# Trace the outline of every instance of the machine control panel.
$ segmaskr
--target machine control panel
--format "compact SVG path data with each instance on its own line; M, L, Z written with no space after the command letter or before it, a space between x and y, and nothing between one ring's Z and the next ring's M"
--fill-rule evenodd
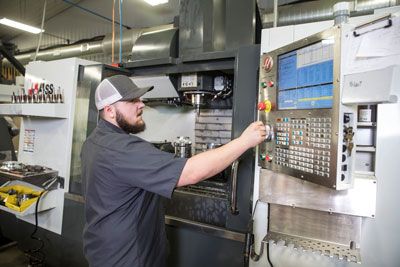
M356 107L342 105L340 100L341 92L340 76L341 58L341 28L333 28L262 55L260 61L258 115L267 127L267 138L259 147L259 155L258 162L261 167L319 184L338 190L351 188L352 184L351 172L353 159L351 151L353 150L353 131L355 124Z
M276 145L275 149L276 159L276 164L302 171L309 173L313 173L325 177L329 177L330 168L331 130L331 118L311 118L278 118L276 125Z

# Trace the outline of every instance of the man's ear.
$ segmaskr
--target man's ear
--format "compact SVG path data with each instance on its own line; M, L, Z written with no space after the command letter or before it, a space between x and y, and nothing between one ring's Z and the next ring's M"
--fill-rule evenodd
M108 105L104 107L104 115L112 119L116 118L115 117L115 109L112 105Z

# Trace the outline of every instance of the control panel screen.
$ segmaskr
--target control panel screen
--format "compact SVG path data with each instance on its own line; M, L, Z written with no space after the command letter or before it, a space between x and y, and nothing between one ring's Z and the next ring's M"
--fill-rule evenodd
M332 108L333 100L333 42L322 41L278 56L278 110L299 109L311 109Z

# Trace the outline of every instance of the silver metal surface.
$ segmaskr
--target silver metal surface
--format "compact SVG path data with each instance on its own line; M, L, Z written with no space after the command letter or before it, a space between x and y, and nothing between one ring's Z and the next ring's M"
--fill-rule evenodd
M175 58L178 57L178 45L177 41L178 29L173 27L172 29L168 29L151 32L146 33L141 35L136 41L132 49L132 61L150 60L162 58L167 58L171 57Z
M200 114L200 107L204 106L207 102L207 100L212 98L215 94L215 92L203 91L199 90L197 91L188 91L184 92L184 96L190 99L192 106L196 108L195 109L198 117Z
M61 47L40 51L37 55L37 60L42 60L46 61L72 57L78 57L100 53L104 53L106 55L111 54L112 40L112 35L108 34L102 40L89 42ZM132 50L133 45L137 39L142 34L159 30L168 29L172 29L172 24L163 25L142 29L140 28L127 30L123 32L122 49L123 53L127 52ZM19 54L14 57L23 64L27 63L33 59L34 53L27 53ZM119 46L120 41L117 37L114 42L115 46ZM8 64L10 63L4 59L4 64Z
M292 207L270 204L269 232L263 242L273 240L277 242L281 240L285 241L286 245L293 244L295 248L306 250L312 250L331 257L336 256L340 259L347 259L348 261L361 262L360 250L362 218L360 217L332 213Z
M345 215L307 209L284 206L280 205L270 204L270 221L269 223L270 231L282 233L314 239L322 240L333 243L349 246L351 242L356 244L358 246L361 240L361 234L362 218L357 216Z
M295 1L299 3L287 4L281 3L278 9L278 26L293 25L333 19L333 5L339 1L336 0L326 0L322 1ZM350 1L350 13L351 17L364 15L373 13L375 9L385 8L400 4L398 1L388 0L357 0L355 1ZM273 1L268 1L269 6L266 7L262 13L264 28L272 27L273 23Z
M137 86L142 87L154 86L154 89L144 94L142 97L143 100L161 99L170 98L168 99L174 98L178 98L179 96L172 83L170 79L167 75L158 75L156 76L135 76L131 78Z
M219 237L227 239L242 242L246 241L245 240L245 234L237 232L226 230L225 228L219 227L214 226L202 223L192 221L171 216L165 216L165 224L172 226L181 227L201 232L202 233L208 234Z
M205 145L205 149L204 149L205 151L208 150L214 149L219 147L223 145L222 144L214 143L208 143Z
M81 160L80 155L83 144L87 137L88 116L89 112L90 93L91 83L90 81L81 81L78 85L76 94L75 107L75 115L73 119L73 134L72 141L71 160L70 175L71 183L76 182L82 182L81 177Z
M370 146L370 150L368 151L363 151L368 148L364 147L357 147L356 158L355 171L358 172L369 172L373 174L375 170L375 149L372 150ZM363 149L365 149L364 150L360 150Z
M85 202L85 200L83 196L75 194L69 193L65 193L64 195L65 199L67 199L77 202L84 204Z
M0 166L0 170L11 171L15 170L16 169L20 169L22 168L22 164L20 162L16 161L3 161Z
M359 249L351 249L347 246L332 243L323 241L316 239L312 239L273 232L270 232L264 237L263 242L268 243L277 243L282 240L286 246L294 245L292 246L296 249L300 249L304 251L311 250L325 256L336 257L340 260L345 260L350 262L361 263L361 255Z
M348 21L350 16L350 6L348 2L337 2L333 7L334 25L338 25L349 22Z
M196 153L204 151L207 146L212 143L221 145L225 144L231 140L232 130L232 109L202 109L200 115L196 118L195 125L195 149Z
M264 202L294 207L319 210L328 212L374 218L376 213L375 207L376 205L376 182L374 179L362 178L355 178L353 188L345 191L337 191L305 181L297 179L288 175L264 169L260 170L260 200Z
M210 53L219 52L235 51L241 46L253 44L255 40L255 23L256 7L255 0L250 0L244 1L240 0L220 1L196 1L180 0L179 21L179 56L185 61L204 60L202 55Z
M231 197L230 210L232 214L237 214L238 210L237 209L237 184L238 170L239 162L240 161L236 160L232 163L231 170L231 184L232 188Z
M191 156L191 154L192 142L191 142L189 137L179 136L173 143L175 150L175 157L182 158L190 158Z

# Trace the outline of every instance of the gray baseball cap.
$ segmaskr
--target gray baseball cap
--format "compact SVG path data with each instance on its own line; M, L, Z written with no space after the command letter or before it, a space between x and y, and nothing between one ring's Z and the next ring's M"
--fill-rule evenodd
M154 86L140 88L128 77L124 75L116 75L105 79L100 83L96 89L95 94L95 104L98 110L102 110L105 106L110 105L118 101L129 101L140 97L146 93L154 88Z

